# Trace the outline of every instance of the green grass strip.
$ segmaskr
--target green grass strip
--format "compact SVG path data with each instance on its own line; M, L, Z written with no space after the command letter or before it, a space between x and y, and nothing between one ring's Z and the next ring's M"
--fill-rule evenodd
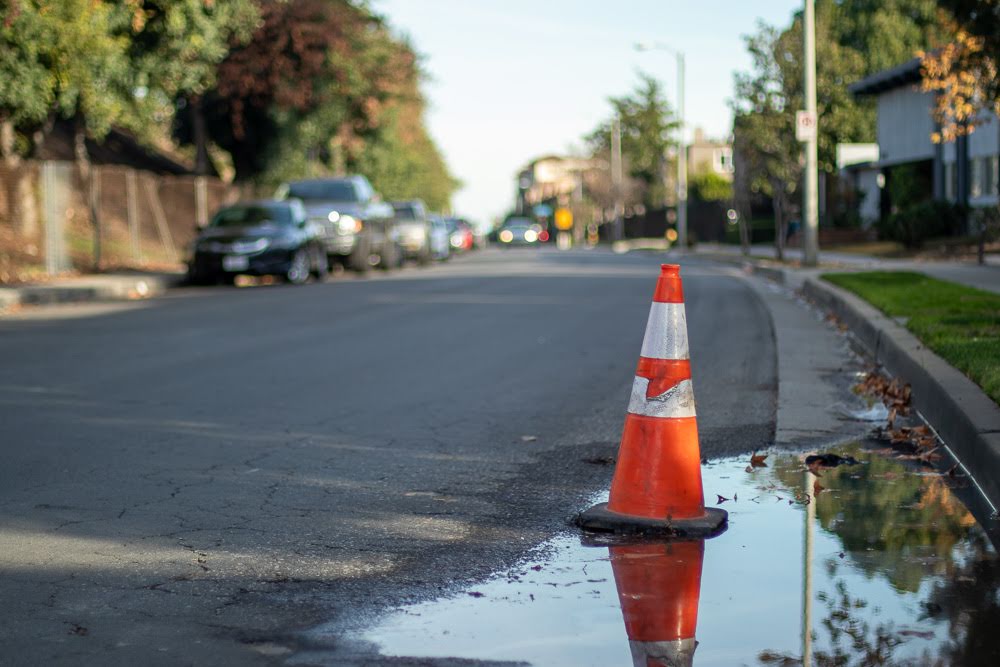
M824 274L821 278L857 294L892 318L906 318L905 327L932 350L979 385L995 402L1000 403L1000 295L929 277L921 273L876 271L860 273Z

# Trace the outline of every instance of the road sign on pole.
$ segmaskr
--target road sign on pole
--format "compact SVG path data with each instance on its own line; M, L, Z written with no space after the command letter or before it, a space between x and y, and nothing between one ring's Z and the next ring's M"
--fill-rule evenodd
M800 142L806 142L814 140L817 135L817 121L816 114L812 112L799 110L796 114L796 139Z
M803 265L815 267L818 263L818 149L816 83L815 30L815 11L814 0L805 0L803 16L804 50L804 86L806 111L797 113L797 121L801 118L803 122L797 122L797 135L799 126L805 128L805 166L803 194Z

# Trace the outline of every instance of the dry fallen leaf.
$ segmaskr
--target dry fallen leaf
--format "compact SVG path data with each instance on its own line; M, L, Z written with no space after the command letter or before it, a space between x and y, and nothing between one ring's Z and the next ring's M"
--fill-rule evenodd
M759 455L754 451L751 456L750 464L752 468L763 467L768 467L765 461L768 455L764 454Z

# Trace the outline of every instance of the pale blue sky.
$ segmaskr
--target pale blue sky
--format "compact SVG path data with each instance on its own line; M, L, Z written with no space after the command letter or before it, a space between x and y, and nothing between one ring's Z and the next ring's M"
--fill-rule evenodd
M785 26L802 3L798 0L502 0L373 0L374 9L387 16L395 31L409 35L431 78L423 88L429 101L428 124L452 170L465 184L452 200L455 212L484 222L512 208L516 172L533 157L569 151L610 113L608 98L632 91L640 69L662 80L672 106L676 103L676 61L668 52L635 52L634 43L657 41L683 51L686 58L686 109L688 129L701 125L710 136L725 137L732 123L727 101L731 97L733 73L750 67L741 36L753 32L758 19Z

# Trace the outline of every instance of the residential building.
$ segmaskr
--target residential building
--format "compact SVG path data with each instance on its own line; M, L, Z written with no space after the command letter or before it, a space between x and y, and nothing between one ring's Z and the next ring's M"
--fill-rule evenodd
M732 181L734 171L733 160L733 151L731 142L707 139L702 128L695 128L693 139L688 148L687 170L689 177L708 172L717 174Z
M938 129L933 118L934 93L921 91L920 59L914 58L906 63L872 75L851 85L848 89L856 96L871 96L876 99L877 109L878 176L874 189L870 181L866 185L878 199L880 215L886 216L909 202L893 201L893 196L899 199L903 191L973 207L998 206L998 155L1000 151L1000 135L997 116L989 112L975 131L952 142L934 144L930 136ZM906 187L892 184L905 181Z

